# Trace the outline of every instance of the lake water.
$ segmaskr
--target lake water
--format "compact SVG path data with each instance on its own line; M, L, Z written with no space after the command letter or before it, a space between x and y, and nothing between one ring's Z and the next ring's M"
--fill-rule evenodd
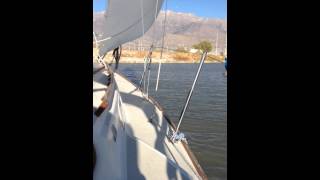
M182 123L180 129L187 137L190 147L196 156L207 175L209 179L223 180L227 179L227 90L227 79L223 74L225 70L223 64L204 64L200 74ZM179 117L186 100L186 98L191 87L199 64L162 64L158 91L155 92L156 81L158 68L158 64L152 64L150 80L149 95L153 96L160 104L173 122L177 125ZM143 64L119 64L119 70L138 85L143 69Z

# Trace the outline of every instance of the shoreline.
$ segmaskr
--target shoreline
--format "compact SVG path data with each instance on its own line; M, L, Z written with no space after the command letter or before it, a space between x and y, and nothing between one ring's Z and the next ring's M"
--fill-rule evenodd
M152 62L155 63L159 63L161 60L161 63L173 63L190 64L199 63L201 55L196 53L178 52L172 52L166 53L164 54L162 59L160 59L160 52L155 51L152 55ZM137 64L144 63L144 58L147 54L146 50L142 52L138 51L133 51L123 50L121 58L119 63L132 64ZM208 56L204 62L205 63L216 63L220 64L224 63L224 60L223 56L208 55ZM105 56L104 60L107 64L111 62L113 58L111 53L109 53ZM93 54L97 54L97 49L94 48Z
M125 57L121 57L120 60L119 64L143 64L144 62L144 58L134 58L130 57L130 58ZM161 59L161 63L168 64L172 63L179 64L179 63L184 64L191 64L198 63L201 61L199 60L183 60L165 59ZM221 64L224 62L212 60L205 60L204 63L212 63ZM160 59L158 58L152 58L152 63L159 63L160 61Z

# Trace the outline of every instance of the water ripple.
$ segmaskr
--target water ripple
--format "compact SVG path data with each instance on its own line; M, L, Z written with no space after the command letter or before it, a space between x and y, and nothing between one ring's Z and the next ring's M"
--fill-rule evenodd
M227 135L227 80L223 75L225 67L221 64L204 64L203 69L200 75L188 108L185 114L181 129L186 135L190 146L207 174L209 179L223 180L227 179L226 159L227 143L226 145ZM158 92L155 92L158 65L153 64L151 67L151 72L149 92L163 107L168 115L176 124L186 99L198 66L197 64L162 64L159 86ZM125 74L136 84L140 79L143 68L143 64L120 64L119 69Z

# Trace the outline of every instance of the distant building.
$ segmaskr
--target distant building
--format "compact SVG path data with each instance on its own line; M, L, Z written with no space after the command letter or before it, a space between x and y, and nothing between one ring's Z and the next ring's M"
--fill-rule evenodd
M188 51L191 53L196 53L200 50L192 48Z

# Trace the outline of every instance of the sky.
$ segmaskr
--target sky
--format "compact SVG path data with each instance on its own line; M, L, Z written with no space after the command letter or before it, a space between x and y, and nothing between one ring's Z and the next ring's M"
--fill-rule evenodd
M197 16L211 18L216 18L225 19L227 15L227 0L167 0L168 11L169 10L171 10L177 12L191 13ZM93 0L93 9L95 12L100 11L104 11L106 7L106 1L108 0ZM165 8L165 0L163 3L162 9L164 10Z

